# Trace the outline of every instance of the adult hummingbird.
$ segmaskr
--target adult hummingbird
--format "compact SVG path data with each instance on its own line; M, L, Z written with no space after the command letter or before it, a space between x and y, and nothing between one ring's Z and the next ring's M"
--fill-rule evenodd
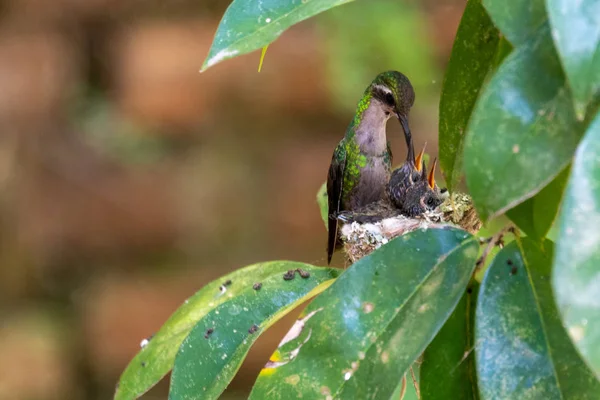
M384 198L391 173L392 163L392 155L386 136L386 123L390 117L395 116L400 121L406 138L412 142L408 119L409 112L414 102L415 96L413 88L408 78L400 72L394 71L380 73L367 88L358 104L355 115L347 129L344 137L339 143L334 151L327 178L328 210L328 246L327 251L329 264L338 241L338 214L343 211L353 211Z

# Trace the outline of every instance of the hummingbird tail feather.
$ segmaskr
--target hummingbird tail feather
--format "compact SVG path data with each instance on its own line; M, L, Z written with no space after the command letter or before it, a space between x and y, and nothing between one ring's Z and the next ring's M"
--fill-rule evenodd
M338 231L338 222L336 218L331 215L328 222L328 237L327 260L329 266L335 249L337 239Z

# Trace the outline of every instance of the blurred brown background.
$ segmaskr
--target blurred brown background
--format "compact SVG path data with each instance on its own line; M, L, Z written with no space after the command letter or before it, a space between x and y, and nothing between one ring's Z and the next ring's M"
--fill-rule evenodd
M291 259L324 265L326 233L315 202L315 193L325 178L333 149L342 136L364 89L377 72L395 68L410 76L418 98L410 118L418 147L428 140L428 154L437 154L437 107L444 70L465 0L367 0L346 5L295 26L269 47L261 73L257 73L259 52L219 64L200 75L198 71L229 0L122 1L110 0L0 0L0 399L110 399L120 373L139 347L140 340L152 334L183 300L208 281L234 269L262 260ZM264 363L292 321L292 315L263 336L226 394L243 398ZM397 164L406 156L399 124L392 120L388 126ZM145 398L166 398L167 382L163 382Z

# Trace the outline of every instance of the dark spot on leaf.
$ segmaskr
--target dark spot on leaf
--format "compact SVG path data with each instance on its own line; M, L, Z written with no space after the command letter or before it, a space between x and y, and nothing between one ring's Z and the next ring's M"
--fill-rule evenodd
M467 293L470 294L473 292L473 289L470 287L467 288Z
M518 267L514 266L511 269L511 275L515 275L517 272L517 268Z
M513 265L513 263L511 259L507 259L506 263L511 266Z
M283 275L283 279L287 281L292 280L295 278L295 270L289 270Z
M146 366L146 362L141 362L141 366L144 367Z
M256 283L253 285L253 289L257 291L261 289L262 287L262 283L258 282L260 283Z
M310 277L310 273L309 272L299 268L296 270L303 279L306 279Z
M253 325L251 327L248 331L250 334L253 334L258 331L259 327L255 324Z
M209 338L214 331L214 328L209 328L205 333L204 337L207 339Z
M226 280L228 281L225 281L223 285L226 286L228 286L232 284L232 281L230 280Z

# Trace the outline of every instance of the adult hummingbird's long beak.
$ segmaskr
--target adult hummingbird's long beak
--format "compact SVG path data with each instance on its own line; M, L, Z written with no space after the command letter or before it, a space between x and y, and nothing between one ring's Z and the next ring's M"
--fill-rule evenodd
M397 116L401 124L403 129L408 150L407 158L407 162L411 163L414 167L415 159L414 150L414 146L412 141L412 137L408 122L408 117L398 112Z

